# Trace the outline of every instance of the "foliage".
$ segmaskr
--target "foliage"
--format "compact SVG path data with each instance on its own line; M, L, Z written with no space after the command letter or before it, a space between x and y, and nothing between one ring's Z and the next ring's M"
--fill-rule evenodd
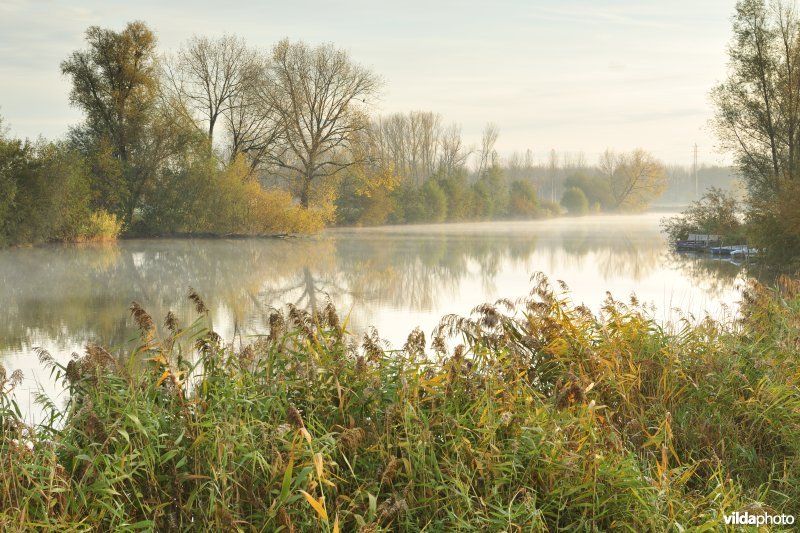
M72 84L70 101L86 113L86 123L81 134L95 146L106 144L112 157L118 161L123 190L115 192L125 201L118 214L130 223L149 177L148 166L151 162L153 137L159 133L159 128L153 127L158 91L156 39L152 32L142 21L128 23L122 33L93 26L86 31L87 50L75 51L61 66L62 73L70 77Z
M683 212L677 216L662 220L661 227L671 241L687 239L690 233L720 235L727 242L733 242L739 240L743 237L743 226L741 218L742 209L733 193L713 187L706 191L700 200L695 201Z
M269 85L264 95L269 110L273 111L280 126L274 141L277 147L270 153L270 161L280 174L285 175L294 185L301 204L305 209L312 205L313 188L321 181L323 186L340 172L353 164L356 151L353 146L370 124L362 106L364 101L377 95L381 84L380 79L368 69L353 62L345 51L327 43L313 48L304 43L282 40L274 46L268 68Z
M559 204L553 202L547 201L542 201L540 204L540 209L543 216L550 217L558 216L562 214L562 210Z
M473 190L474 190L476 214L480 217L493 218L501 218L507 215L509 200L509 189L502 169L496 165L492 165L482 173L474 185Z
M17 140L0 140L0 178L9 194L0 203L0 241L14 245L55 241L84 240L87 223L91 223L91 193L87 166L82 156L63 143L48 143L41 140L35 145Z
M439 184L434 180L427 180L423 185L420 192L423 200L422 206L423 211L421 220L436 222L442 222L446 219L447 213L447 199Z
M608 210L612 208L614 202L608 187L608 182L599 176L590 174L586 172L576 172L566 177L564 184L565 188L569 188L576 187L583 191L588 203L593 208Z
M441 170L433 176L443 191L447 202L447 217L448 221L463 221L472 219L477 211L476 200L474 192L469 185L469 179L466 170L461 167L453 171L449 172Z
M650 201L659 196L666 190L667 184L666 168L662 163L655 159L653 155L641 149L637 149L631 152L618 154L610 150L606 150L600 159L599 166L600 176L610 194L612 210L631 211L640 211L646 208Z
M571 187L566 190L562 196L561 201L561 205L572 215L584 215L589 211L589 206L587 198L582 189L575 187Z
M509 211L509 215L514 218L528 219L537 216L538 212L538 201L536 191L529 181L521 180L513 180L510 187Z
M0 196L0 244L8 243L11 223L10 218L13 213L13 209L17 194L17 177L25 166L30 147L18 140L6 139L0 129L0 188L3 192Z
M749 194L745 201L749 231L753 244L765 250L774 263L785 266L797 262L800 255L800 234L795 213L800 194L797 180L800 174L800 146L797 133L800 122L800 111L796 105L800 96L800 79L797 75L800 44L797 38L800 26L795 7L792 2L782 0L768 3L762 0L739 0L736 5L732 26L733 36L729 49L728 76L711 94L716 113L713 125L724 149L732 154Z
M71 238L78 242L102 242L115 241L122 231L122 222L114 215L103 210L99 210L91 214L81 228L78 234Z
M213 155L187 162L186 166L171 172L165 172L157 189L159 194L148 202L140 229L141 233L244 235L263 235L312 232L320 229L324 221L320 214L312 210L305 210L295 205L289 192L264 189L251 174L248 163L241 155L220 170Z
M660 327L634 299L628 304L609 298L597 317L537 275L531 294L516 304L505 300L477 307L470 317L445 316L427 352L425 335L415 329L401 351L387 351L374 331L366 333L358 350L331 305L314 315L293 307L270 315L270 334L235 352L205 328L207 307L193 291L190 296L201 318L184 330L169 314L162 329L137 303L130 307L142 337L134 351L123 358L95 345L63 367L40 349L39 356L69 386L70 398L63 416L46 398L40 398L51 417L35 434L20 423L9 392L20 376L0 373L2 476L0 480L0 524L5 530L120 529L231 529L375 531L462 530L722 530L724 514L740 511L797 514L800 497L800 403L795 342L800 311L800 285L784 280L781 292L753 284L745 293L743 321L733 324L707 320ZM448 335L465 342L451 350L445 346Z
M383 80L330 43L314 47L302 42L280 41L265 54L234 35L192 38L172 57L159 54L156 36L144 22L134 21L119 31L92 26L85 33L85 48L75 51L61 63L61 72L71 81L70 102L84 112L84 119L49 156L38 145L0 137L0 245L93 239L115 234L118 221L126 235L153 236L173 234L252 235L314 231L330 223L363 225L524 218L561 214L558 204L537 201L537 192L560 190L558 159L552 151L546 186L534 172L532 152L502 164L495 147L500 131L491 122L484 128L479 149L465 147L459 124L444 125L438 113L417 111L376 118L367 114ZM610 157L613 172L585 174L582 155L569 164L579 175L571 185L581 189L594 209L639 210L661 192L661 165L642 150ZM466 166L474 155L474 170Z

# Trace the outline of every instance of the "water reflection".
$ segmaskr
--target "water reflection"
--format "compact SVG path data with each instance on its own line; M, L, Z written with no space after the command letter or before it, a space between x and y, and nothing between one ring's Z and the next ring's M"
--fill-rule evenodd
M692 305L712 307L735 300L735 285L744 275L737 265L669 252L658 232L659 214L618 217L592 217L552 221L334 230L315 238L280 240L187 240L125 241L113 246L58 246L0 251L0 357L27 357L33 346L43 345L67 352L93 341L118 345L133 335L126 309L135 299L157 318L172 310L186 324L195 318L185 294L191 285L205 298L210 307L215 329L227 338L264 332L269 308L288 302L314 309L330 299L345 311L352 310L351 325L356 330L375 323L396 344L417 324L429 331L444 312L467 312L475 304L500 297L517 297L527 292L529 275L538 270L569 283L575 300L598 306L608 289L621 298L635 291L641 299L660 305L690 301Z

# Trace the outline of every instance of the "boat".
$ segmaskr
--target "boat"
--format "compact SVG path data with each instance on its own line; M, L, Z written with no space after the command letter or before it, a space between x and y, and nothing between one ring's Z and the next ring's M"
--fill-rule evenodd
M759 255L759 250L756 248L752 248L745 246L744 248L731 251L730 254L731 258L736 259L748 257L755 256Z
M744 250L748 249L747 245L731 245L727 246L712 247L710 250L713 255L730 255L734 252L740 253Z

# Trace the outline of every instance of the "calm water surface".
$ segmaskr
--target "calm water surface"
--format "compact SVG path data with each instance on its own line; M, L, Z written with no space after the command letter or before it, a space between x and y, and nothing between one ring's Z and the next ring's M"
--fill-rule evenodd
M635 293L640 300L655 306L654 315L662 321L677 309L695 316L733 314L746 271L730 261L677 255L669 250L657 227L663 213L641 215L589 217L527 222L502 222L330 230L319 237L283 240L130 240L111 246L55 246L0 251L0 362L10 371L19 367L27 375L18 399L24 406L39 383L49 392L54 391L45 373L39 367L32 348L42 345L63 360L89 343L121 345L135 334L127 309L135 299L159 321L171 309L185 325L197 318L186 296L190 286L198 290L210 308L214 329L228 341L266 332L270 309L289 302L306 307L323 306L330 298L350 320L350 329L357 333L372 325L394 346L400 346L413 328L419 325L428 336L442 315L449 313L467 314L475 305L500 298L515 299L529 293L531 275L540 271L569 285L572 300L597 310L609 291L621 300Z

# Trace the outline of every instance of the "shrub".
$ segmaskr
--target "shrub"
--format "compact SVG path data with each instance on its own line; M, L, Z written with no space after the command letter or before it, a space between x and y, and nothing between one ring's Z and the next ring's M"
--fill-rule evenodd
M116 215L109 213L104 210L99 210L92 213L83 225L74 240L78 242L104 242L115 241L121 233L122 229L122 221L118 219Z
M662 231L673 241L686 239L690 233L720 235L728 242L736 241L743 239L743 227L741 219L741 208L733 193L712 186L703 195L700 200L695 201L684 211L679 215L670 218L666 218L661 221Z
M511 183L510 193L509 212L513 217L520 218L534 218L538 213L538 202L536 192L533 186L530 182L521 180L516 180Z
M589 207L587 198L583 191L579 188L575 187L571 187L564 192L561 199L561 205L572 215L585 215L588 211Z

